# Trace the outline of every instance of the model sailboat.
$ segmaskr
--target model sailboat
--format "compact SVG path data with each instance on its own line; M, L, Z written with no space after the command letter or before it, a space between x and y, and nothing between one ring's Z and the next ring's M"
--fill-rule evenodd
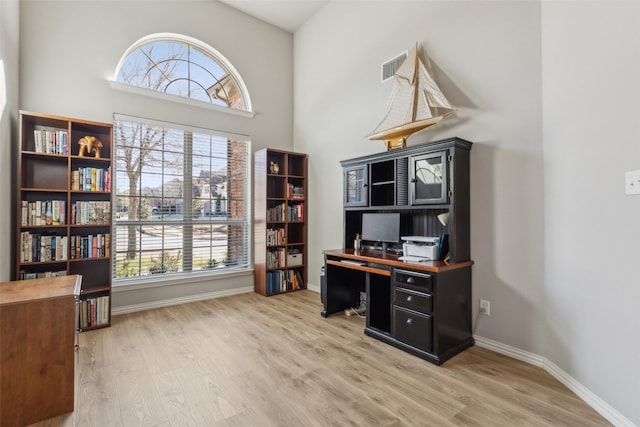
M435 82L433 78L418 55L418 47L417 43L395 74L391 93L386 113L383 119L367 139L374 140L384 140L388 150L405 147L407 137L416 132L437 123L455 111Z

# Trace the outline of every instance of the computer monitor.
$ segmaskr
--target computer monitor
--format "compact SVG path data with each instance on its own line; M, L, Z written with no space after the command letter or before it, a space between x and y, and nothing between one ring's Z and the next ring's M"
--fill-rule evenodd
M400 242L400 213L363 213L362 218L362 240L382 243L382 248L383 252L387 252L388 243L396 243Z

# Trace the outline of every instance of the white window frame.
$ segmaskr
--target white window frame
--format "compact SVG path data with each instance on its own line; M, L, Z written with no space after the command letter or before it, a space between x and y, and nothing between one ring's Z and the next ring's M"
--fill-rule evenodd
M139 289L188 282L198 282L207 280L213 277L232 277L253 272L253 252L252 248L253 234L252 214L253 210L251 186L253 178L251 164L251 138L246 135L220 131L144 118L130 116L122 114L114 114L114 121L129 121L154 126L158 126L198 133L210 134L231 139L238 139L246 141L247 158L245 160L245 175L246 179L244 191L246 196L244 201L246 220L246 249L247 263L246 267L226 267L222 269L203 270L178 273L141 276L130 278L116 278L116 256L115 247L117 238L116 233L117 222L115 204L113 211L113 228L112 233L115 237L112 242L112 287L130 287L130 289ZM112 190L115 198L117 189L117 168L114 168ZM114 165L118 160L114 158Z
M222 113L251 118L255 117L249 92L242 78L235 68L221 53L211 46L199 40L188 36L172 33L155 33L141 38L134 43L124 52L117 65L112 78L109 81L111 87L116 90L151 97L157 98L199 107L211 109ZM237 82L242 94L247 111L212 104L176 95L155 91L150 89L133 86L123 83L117 81L120 70L126 60L130 54L141 46L156 41L172 41L189 44L195 46L208 54L215 60L223 65L234 77Z

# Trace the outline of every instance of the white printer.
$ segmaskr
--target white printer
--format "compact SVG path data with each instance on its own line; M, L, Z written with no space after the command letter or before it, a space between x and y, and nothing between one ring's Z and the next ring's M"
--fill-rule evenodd
M437 260L439 256L440 237L418 236L405 236L400 238L403 240L403 256L399 258L401 260L418 262L423 261Z

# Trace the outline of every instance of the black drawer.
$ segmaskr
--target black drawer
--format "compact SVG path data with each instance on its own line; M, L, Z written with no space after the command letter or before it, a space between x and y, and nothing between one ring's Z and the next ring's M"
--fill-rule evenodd
M432 277L428 274L396 269L395 272L395 283L419 289L422 291L431 292L432 290Z
M428 313L432 312L432 298L430 294L418 292L410 289L402 288L395 286L393 293L393 303L401 306L419 311L424 313Z
M432 316L425 314L421 314L411 310L407 310L401 307L394 306L393 311L393 334L394 338L404 343L427 352L432 352Z

